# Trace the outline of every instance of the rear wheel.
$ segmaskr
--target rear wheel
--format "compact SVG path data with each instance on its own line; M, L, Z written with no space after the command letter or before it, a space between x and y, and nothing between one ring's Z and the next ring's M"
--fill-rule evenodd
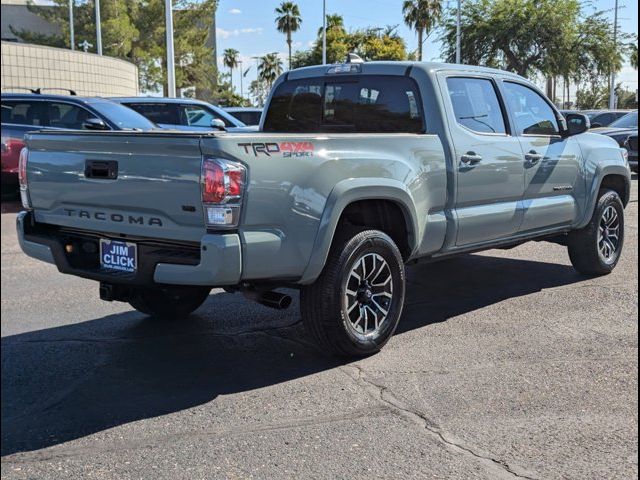
M177 286L168 286L145 289L138 289L132 292L129 302L131 306L142 313L152 316L166 319L183 318L187 316L201 306L207 298L211 290L209 287Z
M366 356L379 351L394 333L400 318L404 301L405 281L403 260L397 247L391 238L381 231L349 228L338 233L322 273L314 284L303 287L301 291L301 311L304 325L311 336L322 349L339 356Z
M585 275L605 275L611 273L617 264L623 248L625 235L624 228L624 209L623 204L619 196L614 190L602 189L591 220L585 228L570 233L568 239L569 254L573 266L581 273Z

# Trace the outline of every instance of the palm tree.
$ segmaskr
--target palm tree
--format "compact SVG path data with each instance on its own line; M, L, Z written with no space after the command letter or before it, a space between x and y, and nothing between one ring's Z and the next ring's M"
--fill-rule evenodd
M328 32L334 29L344 29L344 20L342 16L338 14L326 14L326 28ZM318 30L318 37L321 37L323 32L321 26Z
M230 82L232 86L232 78L233 70L239 66L239 52L235 49L229 48L224 50L223 55L223 65L229 68L230 78Z
M270 88L278 77L282 72L282 61L276 52L267 54L260 58L258 66L258 75L260 80L265 82Z
M418 34L418 59L422 62L423 54L423 36L428 36L433 28L438 22L441 16L442 6L440 0L405 0L403 4L403 14L406 25L415 30Z
M298 31L302 22L300 11L298 5L292 2L283 1L279 7L275 9L275 13L278 15L275 21L277 25L277 30L282 33L286 34L287 37L288 51L289 69L291 69L292 47L292 33Z
M629 55L630 62L632 67L637 70L638 68L638 45L636 44L631 44L630 47L630 57Z

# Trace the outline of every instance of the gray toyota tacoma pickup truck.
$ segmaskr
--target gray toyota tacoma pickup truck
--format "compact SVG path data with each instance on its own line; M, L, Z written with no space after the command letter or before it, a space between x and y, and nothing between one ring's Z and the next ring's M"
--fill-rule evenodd
M275 308L287 308L292 298L276 289L299 288L302 319L310 335L324 349L337 355L360 356L376 352L389 340L400 320L405 294L405 264L419 260L431 261L487 249L513 246L531 240L547 240L567 245L573 266L585 276L611 273L620 258L624 241L624 210L630 195L630 171L624 150L608 137L588 133L588 118L575 113L565 118L535 86L513 73L477 67L426 63L373 62L311 67L287 72L276 81L257 133L120 132L39 132L29 134L20 162L21 195L25 210L17 216L18 237L25 254L56 265L60 272L100 281L100 298L127 302L149 316L186 317L204 302L212 287L221 287Z

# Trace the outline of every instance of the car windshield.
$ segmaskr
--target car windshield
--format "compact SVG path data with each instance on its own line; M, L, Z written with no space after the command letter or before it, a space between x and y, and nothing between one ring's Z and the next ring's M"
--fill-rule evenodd
M628 114L620 118L609 125L609 127L614 128L638 128L638 112L636 111Z
M115 102L101 101L96 102L92 102L91 106L100 113L106 117L120 128L125 130L130 129L149 130L157 128L157 126L146 118L133 110Z

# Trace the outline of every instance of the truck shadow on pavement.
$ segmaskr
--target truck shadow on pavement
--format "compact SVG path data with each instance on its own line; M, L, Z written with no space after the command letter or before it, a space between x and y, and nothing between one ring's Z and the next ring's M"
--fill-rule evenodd
M148 318L134 312L122 313L84 322L9 336L2 339L2 456L49 447L132 422L178 412L210 402L220 395L239 393L285 382L339 366L345 362L321 355L306 340L295 303L287 312L273 311L247 303L239 295L215 294L190 320L172 323ZM406 309L397 334L481 309L500 301L583 280L572 268L564 265L476 255L471 255L435 264L409 267ZM245 330L250 316L257 330ZM216 406L212 405L209 415L216 416Z

